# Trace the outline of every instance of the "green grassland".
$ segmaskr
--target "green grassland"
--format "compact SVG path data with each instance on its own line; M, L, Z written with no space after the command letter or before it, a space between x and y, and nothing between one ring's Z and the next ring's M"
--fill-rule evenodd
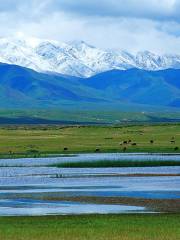
M61 109L37 109L39 110L31 109L24 110L12 109L0 109L0 124L71 124L69 123L78 124L106 124L135 123L133 122L142 123L148 122L146 123L180 122L180 113L179 109L174 109L174 111L171 109L160 107L158 109L150 108L148 112L145 111L146 107L137 108L131 105L125 105L120 106L115 104L110 105L106 103L99 105L97 103L91 104L91 109L89 105L84 105L80 106L72 103L73 104L67 104L63 107L62 105Z
M18 157L22 156L26 157L33 156L33 157L46 156L49 154L82 153L101 152L151 152L174 153L180 153L180 124L162 124L160 125L113 126L66 126L64 127L59 125L53 126L40 125L32 126L5 126L0 128L0 157ZM153 143L149 142L153 139Z
M0 238L3 240L66 240L118 240L171 240L178 240L180 236L180 214L148 214L150 215L143 214L141 215L96 215L74 216L58 216L36 217L0 217Z

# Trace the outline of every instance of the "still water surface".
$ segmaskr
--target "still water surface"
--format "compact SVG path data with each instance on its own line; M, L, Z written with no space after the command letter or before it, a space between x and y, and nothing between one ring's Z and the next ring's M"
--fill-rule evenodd
M123 205L83 203L83 202L76 203L71 200L71 197L89 196L104 197L132 197L141 198L164 199L180 199L180 176L146 176L136 177L124 176L128 174L180 174L180 167L173 167L119 168L79 168L73 169L59 168L43 166L49 164L62 161L75 161L84 160L88 161L97 160L117 160L121 159L125 160L160 160L158 159L180 161L180 155L160 155L132 154L82 154L77 156L53 158L29 159L14 159L0 160L0 215L34 215L65 214L106 213L122 213L137 212L141 213L147 211L144 207L128 206ZM69 197L69 202L57 201L50 201L50 197ZM17 168L17 165L22 166Z

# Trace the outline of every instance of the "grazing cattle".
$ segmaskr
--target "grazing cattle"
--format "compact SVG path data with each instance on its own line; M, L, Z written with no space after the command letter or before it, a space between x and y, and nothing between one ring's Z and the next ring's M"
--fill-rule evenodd
M95 152L100 152L100 150L101 149L97 148L96 147Z
M153 144L154 142L154 140L150 140L150 143Z
M123 141L123 144L127 144L127 141Z
M131 143L133 141L129 140L128 139L128 143Z
M175 141L173 140L169 141L173 144L175 144Z
M136 143L132 143L132 146L136 146L137 144Z
M66 147L65 146L64 151L67 151L69 149Z

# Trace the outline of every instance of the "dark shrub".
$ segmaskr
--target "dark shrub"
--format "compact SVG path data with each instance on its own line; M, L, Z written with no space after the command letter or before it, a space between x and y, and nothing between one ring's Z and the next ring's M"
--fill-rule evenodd
M40 152L38 150L32 149L30 150L28 150L27 153L30 154L38 154Z

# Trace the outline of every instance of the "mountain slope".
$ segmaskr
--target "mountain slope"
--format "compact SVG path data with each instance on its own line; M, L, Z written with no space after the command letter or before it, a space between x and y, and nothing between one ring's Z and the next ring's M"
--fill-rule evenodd
M79 107L89 109L117 109L124 109L127 111L142 111L142 109L146 111L157 108L168 107L173 109L173 107L179 107L180 91L180 86L179 82L180 76L180 70L173 70L173 69L158 71L148 71L137 69L131 69L126 71L114 70L102 73L89 78L82 78L72 77L55 74L56 75L51 74L39 73L32 70L14 65L0 64L0 108L4 108L8 107L15 108L59 108L70 109Z
M84 42L60 43L56 41L35 39L21 39L5 38L0 40L0 62L22 66L41 72L54 72L72 76L85 77L96 75L98 73L115 69L121 70L125 70L133 68L137 68L147 70L159 70L171 68L180 69L180 55L163 55L161 56L147 51L138 53L134 55L124 51L102 50L94 47Z
M179 107L177 102L180 96L180 70L171 69L159 71L148 71L137 69L132 69L125 71L113 70L108 72L102 73L87 79L80 82L85 85L95 89L102 90L107 97L110 96L110 98L127 102L142 104L169 106L167 105Z
M59 107L63 104L76 104L76 102L97 102L99 101L104 102L103 98L98 98L98 95L95 90L90 91L88 87L84 87L78 82L78 78L74 78L56 75L35 72L34 70L29 69L25 68L15 65L4 64L0 64L0 107L21 107L19 108L28 107Z

